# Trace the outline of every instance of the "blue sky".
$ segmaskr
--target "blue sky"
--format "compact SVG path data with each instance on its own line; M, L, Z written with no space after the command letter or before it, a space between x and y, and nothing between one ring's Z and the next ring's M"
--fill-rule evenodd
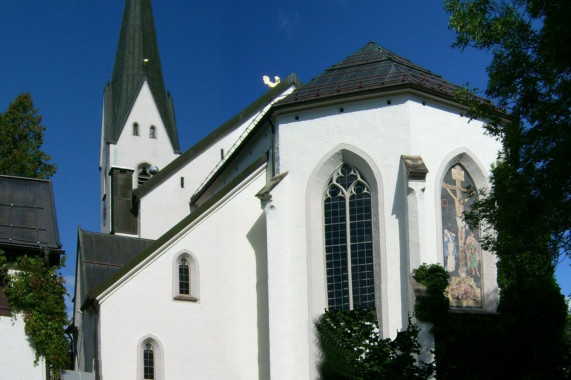
M304 83L372 40L457 84L466 84L485 90L487 78L485 69L490 55L472 50L461 51L450 48L455 34L447 28L448 17L440 1L404 0L398 1L366 0L262 1L154 0L153 7L163 70L167 88L173 95L181 149L185 150L235 114L267 90L261 79L263 75L286 77L295 72ZM53 182L60 235L67 257L63 273L69 281L74 276L77 233L78 227L91 231L99 231L99 151L103 86L112 73L124 2L117 0L0 0L0 112L21 92L31 92L36 107L43 116L43 125L47 128L43 149L59 167ZM566 262L557 273L564 295L571 294L571 270Z

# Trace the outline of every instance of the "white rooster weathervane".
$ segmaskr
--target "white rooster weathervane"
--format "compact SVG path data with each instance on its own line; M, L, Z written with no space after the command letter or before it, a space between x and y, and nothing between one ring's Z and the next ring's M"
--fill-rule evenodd
M269 86L271 88L275 87L276 85L280 83L280 78L277 76L274 77L275 81L276 82L271 82L269 78L269 76L265 75L263 77L263 81L265 85Z

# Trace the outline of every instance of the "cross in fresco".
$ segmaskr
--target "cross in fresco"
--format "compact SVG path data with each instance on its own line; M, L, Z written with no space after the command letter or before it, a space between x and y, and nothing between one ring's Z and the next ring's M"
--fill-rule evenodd
M463 194L466 189L462 187L462 183L465 179L465 173L459 165L456 165L452 170L452 179L455 180L455 184L442 183L442 186L454 200L455 208L456 220L458 231L458 236L459 272L465 274L467 270L465 247L466 231L466 224L462 219L467 199L463 198Z

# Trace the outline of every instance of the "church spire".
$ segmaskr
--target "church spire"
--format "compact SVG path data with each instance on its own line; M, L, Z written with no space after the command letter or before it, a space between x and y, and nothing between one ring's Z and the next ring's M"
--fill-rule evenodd
M117 49L112 81L105 88L105 140L109 143L116 143L119 137L141 87L146 80L150 88L151 92L175 153L179 153L179 145L174 113L174 109L171 96L165 89L151 5L150 0L126 0L119 41Z

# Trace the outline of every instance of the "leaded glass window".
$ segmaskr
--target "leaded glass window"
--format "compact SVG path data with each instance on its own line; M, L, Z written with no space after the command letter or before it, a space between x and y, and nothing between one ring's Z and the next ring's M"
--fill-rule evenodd
M155 379L154 355L154 348L151 343L147 343L144 348L143 356L144 361L143 365L144 373L144 379Z
M368 185L357 170L349 165L343 163L332 175L327 186L324 197L325 237L325 254L328 301L329 309L352 309L356 307L367 308L375 308L374 291L372 230L371 209L371 193Z
M179 294L183 294L188 295L190 294L190 280L189 263L186 258L182 258L179 263Z

